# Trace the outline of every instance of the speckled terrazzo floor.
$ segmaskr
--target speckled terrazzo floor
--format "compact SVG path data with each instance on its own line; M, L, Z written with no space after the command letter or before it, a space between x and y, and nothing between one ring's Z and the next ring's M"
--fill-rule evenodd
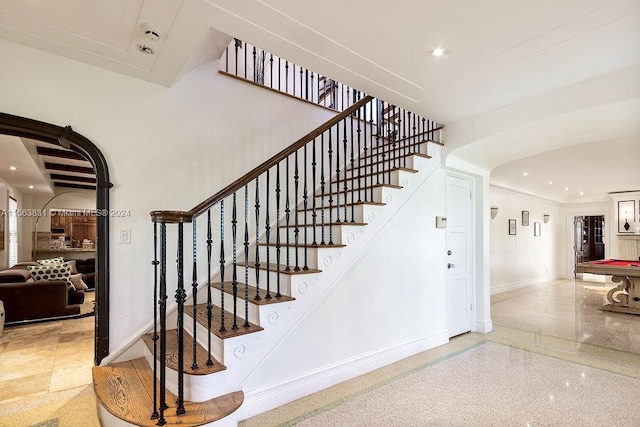
M603 283L588 283L561 280L492 296L492 318L495 331L486 335L470 333L452 339L449 344L436 348L298 400L240 423L241 427L292 426L559 426L638 426L640 408L628 397L635 395L640 386L640 316L601 311Z

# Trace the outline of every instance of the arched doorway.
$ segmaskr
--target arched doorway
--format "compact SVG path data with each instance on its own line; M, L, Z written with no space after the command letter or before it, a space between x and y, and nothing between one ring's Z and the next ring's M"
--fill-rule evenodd
M6 114L0 112L0 134L3 134L33 139L61 146L72 150L80 154L90 161L94 169L96 177L96 209L102 212L109 212L109 189L113 186L110 182L106 160L100 150L88 139L82 135L72 130L70 126L62 127L22 117ZM94 360L97 366L109 352L109 219L109 215L99 215L97 219L96 260L96 277L95 342Z

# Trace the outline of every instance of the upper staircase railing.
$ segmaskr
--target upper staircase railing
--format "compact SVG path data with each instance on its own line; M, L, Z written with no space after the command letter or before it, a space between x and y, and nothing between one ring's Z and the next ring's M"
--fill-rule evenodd
M307 262L309 248L333 245L335 224L364 222L354 208L359 205L373 202L375 188L395 184L392 172L406 168L408 155L419 152L429 141L439 142L441 125L336 82L319 87L317 74L285 61L285 75L288 66L303 79L295 87L296 96L341 110L336 116L188 211L151 211L154 234L154 330L152 334L154 359L154 405L152 416L160 426L166 423L164 413L169 408L166 394L167 378L166 374L168 341L177 344L178 391L175 409L178 415L185 412L184 399L185 345L192 346L193 360L187 361L191 371L203 369L197 362L198 321L208 335L198 341L206 343L206 365L213 366L216 356L211 334L226 338L261 329L250 320L249 301L280 299L290 291L281 282L282 273L318 271ZM167 303L169 291L174 291L177 305L177 323L173 332L167 324ZM264 53L269 73L262 64L261 85L265 76L272 86L271 58L283 65L280 58ZM191 264L191 305L187 304L185 261ZM167 252L178 253L175 272L168 268ZM256 69L245 62L240 69L255 79ZM191 235L185 249L185 226L191 222ZM274 251L261 252L260 245L272 244ZM205 286L206 297L198 294L201 280ZM192 318L191 325L185 325L185 312ZM236 40L233 45L236 52L241 48ZM246 55L248 47L246 43L241 46ZM289 86L278 81L278 88Z

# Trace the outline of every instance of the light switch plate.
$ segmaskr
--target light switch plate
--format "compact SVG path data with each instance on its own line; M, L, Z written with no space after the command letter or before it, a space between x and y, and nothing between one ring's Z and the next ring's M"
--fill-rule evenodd
M122 244L130 244L131 242L131 229L120 229L120 236L119 243Z
M436 228L447 228L447 218L438 216L437 218L436 216Z

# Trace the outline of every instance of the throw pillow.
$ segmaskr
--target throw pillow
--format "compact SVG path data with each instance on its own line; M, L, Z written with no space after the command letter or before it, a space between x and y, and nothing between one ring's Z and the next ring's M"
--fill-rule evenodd
M71 260L67 262L69 263L71 270L71 274L74 275L79 273L77 269L77 267L76 260Z
M70 291L76 289L71 281L70 267L68 263L63 263L61 264L45 264L38 266L28 266L27 268L32 277L35 281L46 281L61 280L66 281L68 285L67 288Z
M64 261L63 257L55 257L57 258L45 259L41 260L37 260L38 263L42 265L56 264L60 264L64 262Z
M72 283L76 290L84 290L88 289L88 287L84 281L82 279L82 273L77 273L79 274L71 274L70 278Z

